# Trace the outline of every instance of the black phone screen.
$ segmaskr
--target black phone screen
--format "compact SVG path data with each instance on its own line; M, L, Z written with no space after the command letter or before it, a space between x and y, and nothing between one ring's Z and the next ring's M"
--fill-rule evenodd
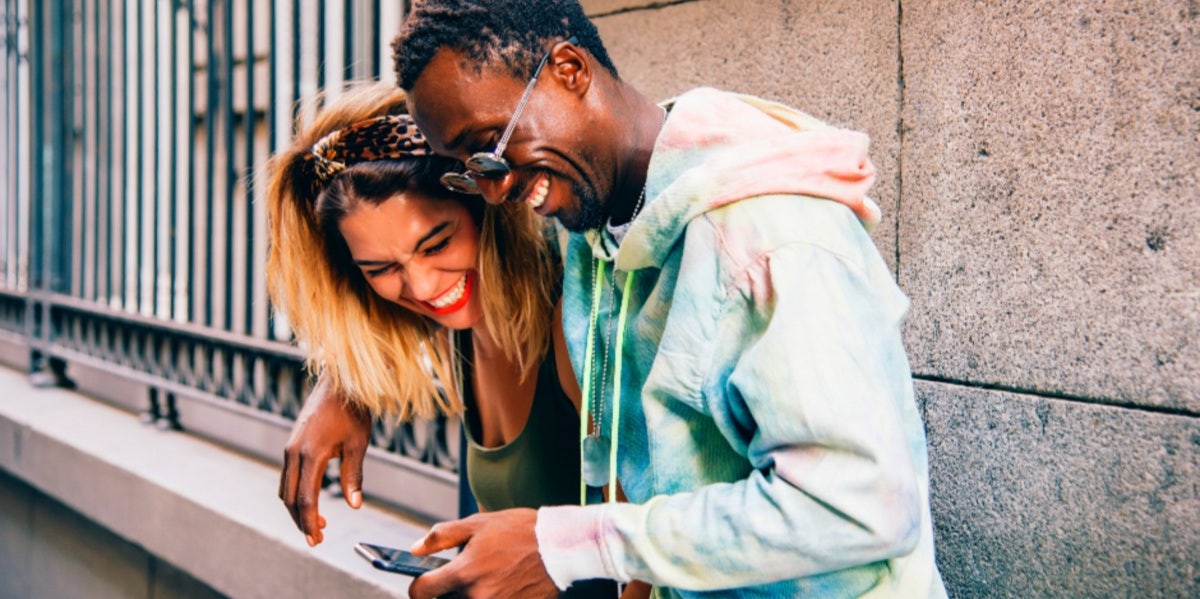
M356 552L365 559L371 562L374 567L383 570L415 577L437 567L446 564L449 560L434 556L416 556L404 550L360 542L355 548Z

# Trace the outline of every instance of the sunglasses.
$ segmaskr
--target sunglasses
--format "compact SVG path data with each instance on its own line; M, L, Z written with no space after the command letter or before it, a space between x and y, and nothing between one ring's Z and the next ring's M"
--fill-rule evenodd
M458 193L474 195L480 194L477 178L498 179L510 173L512 169L508 162L502 157L517 122L529 99L542 69L550 57L553 47L540 60L508 124L495 148L489 152L476 152L465 163L466 170L462 172L446 172L439 180L448 189ZM573 36L565 41L572 44L578 44L577 38Z

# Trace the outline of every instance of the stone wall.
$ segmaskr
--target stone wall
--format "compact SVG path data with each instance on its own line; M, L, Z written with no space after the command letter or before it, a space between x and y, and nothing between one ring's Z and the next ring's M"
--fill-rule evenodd
M220 599L221 595L181 570L104 528L0 469L0 597L109 597L171 599Z
M797 106L832 123L870 133L879 177L874 193L886 216L874 237L913 303L905 333L930 438L934 513L940 564L952 596L1187 596L1200 588L1200 181L1200 1L1147 2L884 2L880 0L701 0L691 1L584 0L624 78L657 99L701 84L747 92Z

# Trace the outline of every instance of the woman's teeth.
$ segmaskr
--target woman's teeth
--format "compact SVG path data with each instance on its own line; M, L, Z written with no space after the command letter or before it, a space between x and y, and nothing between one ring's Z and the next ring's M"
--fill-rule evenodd
M543 205L547 197L550 183L548 178L542 178L536 185L526 200L527 205L532 208L536 209Z
M438 298L426 302L435 308L440 309L444 308L453 304L461 299L465 290L467 279L465 273L454 287Z

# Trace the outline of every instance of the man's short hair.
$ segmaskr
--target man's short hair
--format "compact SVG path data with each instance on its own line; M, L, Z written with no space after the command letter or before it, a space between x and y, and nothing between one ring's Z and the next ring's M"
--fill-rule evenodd
M594 26L577 0L421 0L416 2L392 45L398 86L406 90L410 89L437 52L445 47L460 51L478 64L477 73L486 68L503 67L516 78L529 78L540 59L553 43L575 36L579 44L616 77L617 72Z

